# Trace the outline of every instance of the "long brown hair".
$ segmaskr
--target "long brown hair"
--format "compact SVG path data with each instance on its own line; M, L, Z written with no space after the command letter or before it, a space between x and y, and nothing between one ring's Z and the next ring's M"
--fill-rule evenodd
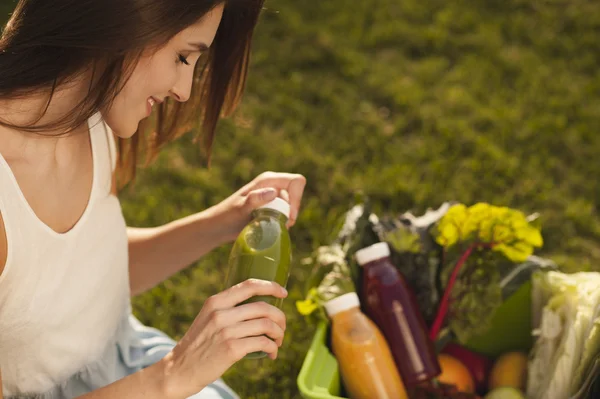
M153 159L164 144L189 131L202 132L207 165L210 163L210 154L218 119L234 110L244 89L250 53L251 40L264 0L19 0L15 10L7 24L0 39L0 98L16 99L45 90L49 91L48 105L57 88L79 74L91 68L93 79L87 97L62 119L43 124L18 126L0 120L0 125L28 132L61 131L70 132L83 124L97 111L110 106L127 81L145 49L162 47L175 35L197 21L218 4L224 4L223 16L212 46L197 64L190 99L183 104L170 99L159 105L155 117L143 120L134 136L127 140L119 140L119 181L121 185L134 179L140 153L144 154L146 163Z

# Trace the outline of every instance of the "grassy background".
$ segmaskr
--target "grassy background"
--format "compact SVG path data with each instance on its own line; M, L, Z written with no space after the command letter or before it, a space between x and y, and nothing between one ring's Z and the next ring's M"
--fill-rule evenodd
M451 199L469 203L484 201L542 213L545 248L539 253L552 258L567 270L600 269L600 185L596 182L600 172L600 3L590 0L381 0L304 2L289 0L270 0L257 30L250 77L242 108L219 126L212 170L203 169L200 154L187 137L171 145L121 198L129 225L152 226L199 211L219 201L264 170L302 172L308 179L303 209L292 235L295 246L295 263L289 287L291 295L286 304L288 331L279 359L241 362L224 377L244 398L299 398L295 381L313 330L297 314L293 305L308 274L300 262L315 246L328 242L332 222L351 205L356 191L368 192L381 210L392 212L411 210L418 212ZM135 313L143 321L180 338L199 310L204 299L222 288L229 247L223 247L182 273L134 300Z

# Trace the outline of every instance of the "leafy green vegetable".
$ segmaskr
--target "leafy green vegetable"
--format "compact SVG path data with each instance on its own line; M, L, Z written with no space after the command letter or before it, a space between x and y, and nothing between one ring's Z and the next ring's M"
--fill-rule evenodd
M478 203L470 207L460 204L453 205L436 226L433 232L436 242L444 247L444 264L441 274L441 279L444 292L430 331L430 337L435 341L438 337L448 313L451 318L449 324L454 334L463 344L475 335L485 332L489 327L495 311L501 305L503 296L500 277L500 270L506 271L525 261L532 255L534 248L542 246L543 242L539 228L535 225L521 212L510 208L494 206L486 203ZM516 281L507 288L516 290Z
M448 316L449 326L460 343L465 343L473 336L486 332L489 328L496 309L502 302L502 290L500 286L500 275L496 266L494 253L479 248L467 261L463 267L453 289Z
M576 391L583 386L586 379L591 374L595 374L596 376L600 376L600 370L593 370L600 359L600 319L598 309L597 307L592 320L592 326L588 335L585 340L582 359L580 361L573 378L572 385L572 391Z
M577 392L568 399L595 399L600 397L600 353L594 359L591 365L588 370L583 377L584 377L581 386Z
M590 377L589 371L594 365L600 346L600 335L598 331L598 308L600 304L600 273L584 273L566 274L552 271L543 273L538 272L534 274L532 292L534 319L534 333L537 337L531 356L528 372L527 396L532 399L559 399L568 398L579 391L587 378Z

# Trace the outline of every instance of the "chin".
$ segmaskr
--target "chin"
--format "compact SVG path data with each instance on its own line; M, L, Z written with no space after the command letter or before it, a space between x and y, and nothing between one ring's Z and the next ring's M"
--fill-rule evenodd
M111 128L115 136L116 136L123 139L128 139L132 137L137 131L138 126L136 125L135 127L128 129L115 129Z
M104 119L107 124L115 135L120 138L126 139L130 138L137 132L140 121L136 119L130 117L131 121L128 123L124 117L119 118L115 120L108 114Z

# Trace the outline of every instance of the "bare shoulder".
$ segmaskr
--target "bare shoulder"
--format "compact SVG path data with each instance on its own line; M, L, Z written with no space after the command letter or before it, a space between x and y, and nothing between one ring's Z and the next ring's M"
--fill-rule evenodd
M1 212L0 214L0 275L1 275L5 267L7 259L8 250L7 241L4 223L3 220Z

